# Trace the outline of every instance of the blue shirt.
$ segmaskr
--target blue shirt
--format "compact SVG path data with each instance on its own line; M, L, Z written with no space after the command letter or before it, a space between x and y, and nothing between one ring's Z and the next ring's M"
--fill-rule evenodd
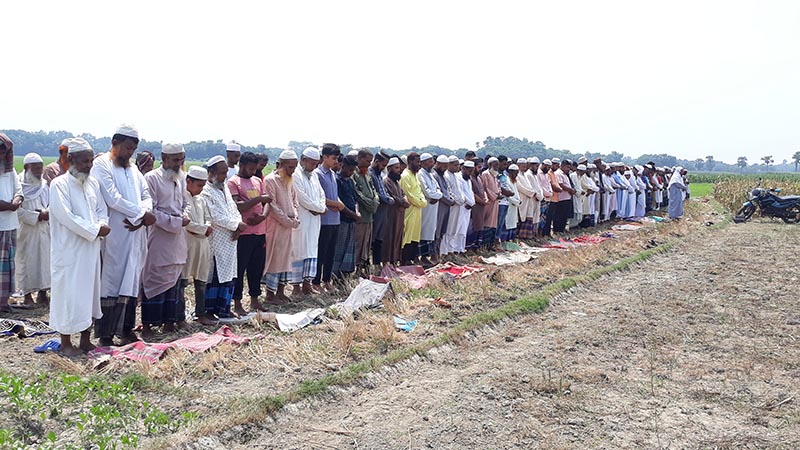
M327 200L335 201L339 201L338 192L338 188L334 172L320 165L319 167L315 169ZM327 212L321 216L321 225L340 225L340 215L339 211L334 211L329 208Z
M381 171L377 170L371 166L369 171L375 188L377 192L381 204L394 205L394 200L387 192L381 175Z

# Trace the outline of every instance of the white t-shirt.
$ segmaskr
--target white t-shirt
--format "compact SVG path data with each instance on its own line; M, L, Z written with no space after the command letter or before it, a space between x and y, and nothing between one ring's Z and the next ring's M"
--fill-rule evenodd
M6 173L0 175L0 200L8 202L11 202L16 195L22 196L21 186L16 172L12 170ZM0 231L8 231L18 229L19 225L18 213L15 211L0 211Z

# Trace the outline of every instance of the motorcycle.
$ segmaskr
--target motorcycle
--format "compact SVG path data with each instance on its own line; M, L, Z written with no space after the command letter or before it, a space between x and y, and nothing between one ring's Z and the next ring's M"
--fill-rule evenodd
M760 210L760 217L780 218L786 223L796 223L800 222L800 196L796 195L792 196L779 196L781 189L765 189L760 187L761 180L750 193L748 199L739 210L733 220L738 223L745 222L753 217L757 209Z

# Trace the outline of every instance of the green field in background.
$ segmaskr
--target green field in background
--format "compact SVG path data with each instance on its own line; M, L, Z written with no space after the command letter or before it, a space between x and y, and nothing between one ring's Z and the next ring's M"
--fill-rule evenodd
M691 192L691 196L696 198L708 196L712 194L713 187L714 183L691 183L690 186Z

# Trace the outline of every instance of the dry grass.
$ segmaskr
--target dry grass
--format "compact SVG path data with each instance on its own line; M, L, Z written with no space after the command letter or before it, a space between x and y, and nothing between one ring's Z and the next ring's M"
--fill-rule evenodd
M756 181L751 178L733 178L715 183L713 190L713 195L715 199L730 211L736 212L748 198L748 194L754 188ZM783 180L763 180L761 188L778 188L782 189L781 195L795 195L800 194L800 180L788 178Z

